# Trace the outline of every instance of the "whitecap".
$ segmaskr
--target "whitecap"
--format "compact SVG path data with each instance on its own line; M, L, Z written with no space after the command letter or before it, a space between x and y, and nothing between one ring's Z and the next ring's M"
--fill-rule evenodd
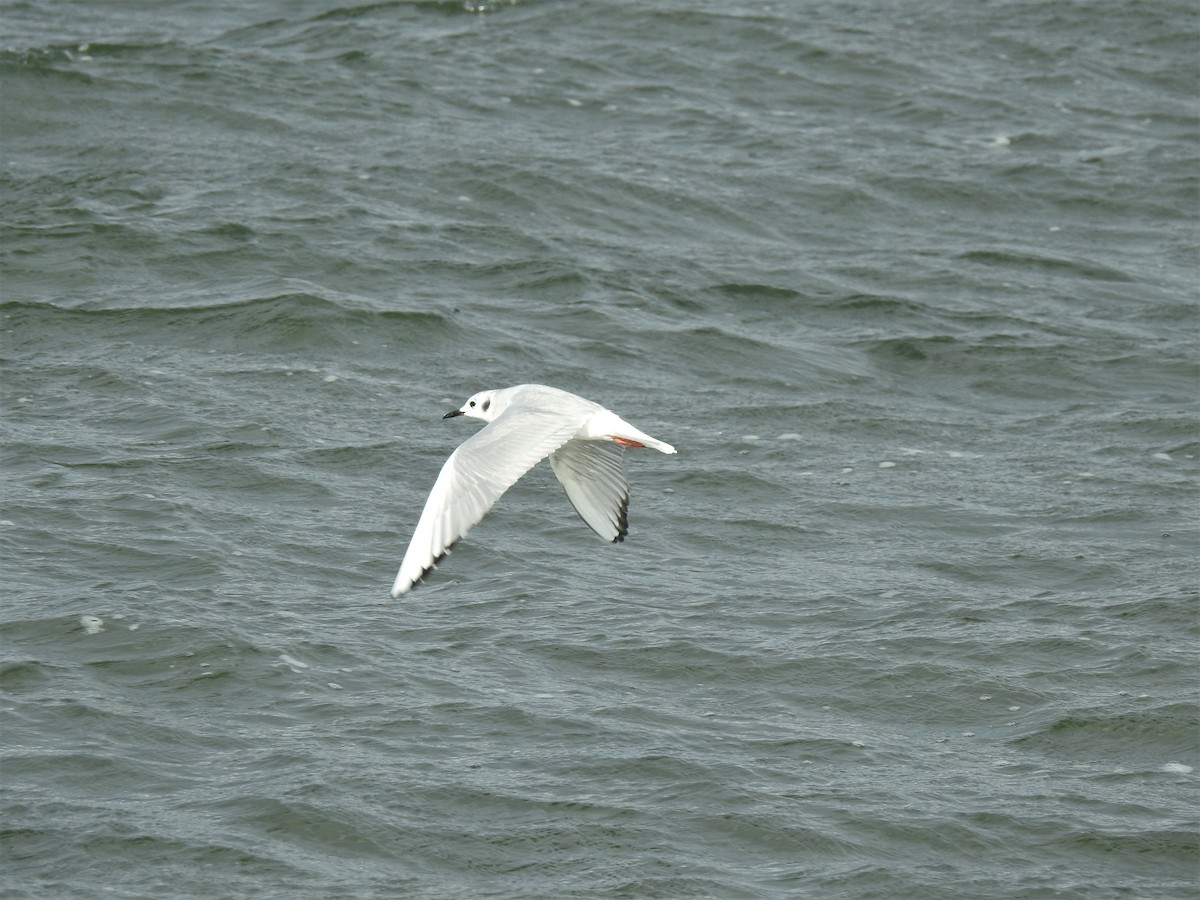
M280 654L279 658L280 662L292 668L293 672L299 672L309 667L309 664L296 659L287 654Z

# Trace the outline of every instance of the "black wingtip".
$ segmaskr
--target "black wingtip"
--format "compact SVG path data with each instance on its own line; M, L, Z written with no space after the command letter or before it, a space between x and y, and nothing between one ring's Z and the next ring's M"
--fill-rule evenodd
M629 497L627 493L622 499L618 512L618 533L612 542L617 543L623 542L629 531L628 516Z
M425 578L449 555L454 546L454 543L448 547L438 556L433 561L430 565L423 570L419 577L415 579L409 589L412 590L424 583Z

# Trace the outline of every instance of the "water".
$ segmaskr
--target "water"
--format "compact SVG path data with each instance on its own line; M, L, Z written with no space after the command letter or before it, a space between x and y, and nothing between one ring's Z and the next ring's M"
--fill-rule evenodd
M1197 386L1197 12L1191 3L920 2L802 5L463 3L4 4L2 8L3 346L3 889L5 897L1197 897ZM598 400L681 453L629 453L631 537L606 547L579 522L544 464L517 485L421 588L395 603L386 594L440 462L477 425L439 417L479 388L545 381Z

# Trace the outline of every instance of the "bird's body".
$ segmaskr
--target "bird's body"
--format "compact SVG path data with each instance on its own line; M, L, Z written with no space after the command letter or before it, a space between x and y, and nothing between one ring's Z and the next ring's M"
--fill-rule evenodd
M465 416L482 419L490 424L462 443L446 461L427 500L391 592L395 598L411 589L525 472L546 456L577 512L594 531L607 541L620 542L628 532L627 513L629 488L621 467L622 447L648 447L673 455L675 448L640 431L597 403L552 387L529 384L478 393L444 418Z

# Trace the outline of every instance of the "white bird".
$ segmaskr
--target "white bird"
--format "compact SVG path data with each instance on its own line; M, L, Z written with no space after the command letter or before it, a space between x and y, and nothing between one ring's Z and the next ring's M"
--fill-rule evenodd
M476 393L461 407L446 414L443 418L465 416L484 420L490 424L464 442L448 457L429 495L390 593L397 598L418 583L521 476L547 455L574 508L589 527L608 542L621 542L628 532L627 511L630 489L621 467L623 447L648 447L673 455L677 449L642 432L598 404L568 392L543 385L527 384Z

